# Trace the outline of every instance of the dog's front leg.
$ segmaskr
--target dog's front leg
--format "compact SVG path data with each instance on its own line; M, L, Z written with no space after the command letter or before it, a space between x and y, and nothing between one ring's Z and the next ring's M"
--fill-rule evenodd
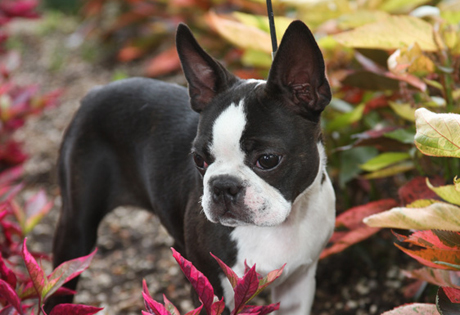
M279 315L309 315L310 313L315 293L316 281L315 276L317 265L317 261L305 268L294 273L282 283L272 289L272 302L280 302L280 307L278 311L273 314Z

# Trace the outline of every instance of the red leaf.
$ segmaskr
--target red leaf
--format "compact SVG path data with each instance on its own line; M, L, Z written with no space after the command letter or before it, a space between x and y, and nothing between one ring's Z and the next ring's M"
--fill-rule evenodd
M173 255L174 259L175 258L181 269L197 293L206 310L208 314L211 314L212 305L214 298L214 291L208 279L199 271L194 267L192 263L184 258L172 247Z
M12 305L8 305L0 310L0 315L20 315Z
M18 312L22 315L22 311L20 303L22 303L21 302L14 289L10 285L10 284L5 281L1 279L0 280L0 296L5 299L6 299L8 303L12 305L16 310Z
M39 266L37 262L29 252L26 246L26 237L23 243L23 258L25 262L26 267L30 276L34 286L39 296L42 296L43 289L47 282L43 269Z
M171 314L172 315L180 315L179 311L178 310L174 305L174 304L167 299L165 295L163 295L164 303L166 308Z
M233 288L235 288L238 282L239 278L237 274L221 260L217 257L210 253L213 258L217 261L220 267L223 271L226 276L230 282Z
M398 192L401 201L403 205L409 204L419 199L434 199L441 200L426 184L426 177L418 176L413 179L399 189ZM437 186L444 185L444 181L441 177L437 176L438 177L430 178L430 182L433 186Z
M410 256L426 266L431 267L442 269L451 270L458 270L447 266L435 263L433 262L438 261L453 264L459 264L460 260L460 251L454 251L450 250L448 251L428 248L419 250L412 250L404 248L399 245L395 243L396 248L397 247Z
M50 315L70 315L68 314L77 315L90 315L95 314L100 311L104 308L100 308L86 305L76 304L59 304L54 307L49 314Z
M193 310L186 313L185 315L198 315L200 314L203 307L203 305L201 305L201 306ZM221 313L216 313L219 314Z
M212 308L212 314L215 315L219 315L223 313L225 309L225 304L223 296L222 299L213 303Z
M38 0L17 0L15 1L4 1L0 2L0 10L6 15L10 17L27 17L29 18L34 17L38 17L37 13L33 11L38 5Z
M259 286L259 280L257 274L255 270L255 264L242 278L238 280L238 284L234 289L235 297L234 295L235 303L235 307L233 311L232 310L232 315L236 314L243 309L245 305L253 296L256 292Z
M341 252L346 248L365 239L378 232L380 228L369 227L363 223L363 219L369 216L392 208L398 205L395 199L385 199L383 200L376 201L363 205L354 207L344 212L337 217L335 225L336 227L336 231L331 238L330 243L333 245L325 249L324 249L320 257L321 259L335 253ZM337 231L341 228L345 228L348 231Z
M148 288L145 280L143 280L143 290L142 294L144 299L144 303L147 310L147 312L142 311L143 314L166 315L171 315L171 313L160 303L154 300L151 296L148 290Z
M122 62L126 62L131 61L138 58L144 54L145 52L144 50L138 47L130 46L128 46L121 49L118 54L118 60Z
M85 270L89 267L90 263L97 251L97 248L93 252L86 256L81 257L64 262L55 269L48 277L46 282L47 282L43 289L44 298L48 298L50 296L55 292L65 283L71 280L81 274Z
M156 77L171 73L181 68L180 60L175 47L172 47L164 51L149 61L146 70L146 74L151 77Z
M434 231L430 230L424 230L422 231L417 231L413 233L408 237L397 233L393 231L393 234L397 237L399 241L405 242L422 247L426 248L430 248L444 250L450 251L449 250L460 251L460 245L456 245L450 246L444 244L435 233Z
M446 295L452 303L460 303L460 289L453 288L449 287L442 287L442 289Z
M16 288L17 280L15 273L9 268L6 265L0 253L0 278L7 282L14 290Z
M262 315L268 314L279 309L280 303L275 303L277 304L270 304L266 306L256 306L248 305L244 307L242 311L239 315L251 314L255 314Z

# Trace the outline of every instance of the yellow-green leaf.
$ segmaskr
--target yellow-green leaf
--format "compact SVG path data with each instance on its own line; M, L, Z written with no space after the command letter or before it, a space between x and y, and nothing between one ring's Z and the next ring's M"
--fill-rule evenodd
M406 161L399 163L380 170L362 176L366 179L372 179L389 177L398 174L414 169L414 165L412 161Z
M415 113L417 131L415 137L415 144L420 151L426 155L434 156L455 157L460 158L460 115L456 114L436 114L424 108L419 108Z
M423 208L408 208L400 207L391 209L391 210L370 216L364 219L364 223L372 227L380 227L406 229L414 229L423 230L434 229L456 231L460 231L460 207L446 203L438 202Z
M341 15L337 20L339 28L344 30L353 29L357 27L375 22L388 18L388 13L382 11L370 10L360 10L349 13Z
M340 115L326 125L326 130L331 131L339 129L343 127L351 124L361 119L365 106L365 104L360 104L355 108L351 111Z
M460 178L457 178L457 175L454 179L454 184L456 191L460 192Z
M422 4L429 2L429 0L385 0L387 1L382 1L382 3L379 7L379 9L389 12L394 13L407 13L411 10Z
M416 109L409 104L404 103L397 103L390 101L389 102L390 106L396 114L402 118L412 122L416 121L415 120L415 111Z
M388 50L397 49L409 46L416 42L423 51L437 51L438 48L433 38L433 28L431 24L419 18L408 16L392 16L387 19L370 24L364 25L351 31L341 33L335 36L336 40L344 45L359 48L381 49Z
M425 55L423 53L420 47L417 43L408 46L397 50L388 58L388 67L391 72L397 75L404 75L408 73L417 75L422 76L435 71L435 66L432 60Z
M249 26L230 18L219 15L211 11L207 15L207 21L221 36L236 46L242 48L263 51L271 54L271 42L270 35L267 33L254 26Z
M371 172L379 170L388 166L410 158L410 154L403 152L385 152L369 160L365 163L360 165L363 170Z
M439 202L439 200L431 199L418 199L407 205L405 206L408 208L423 208L427 207L432 204Z
M435 187L430 183L428 178L426 179L427 185L432 191L433 191L440 197L446 201L460 206L460 192L457 191L454 185L448 185L437 187Z

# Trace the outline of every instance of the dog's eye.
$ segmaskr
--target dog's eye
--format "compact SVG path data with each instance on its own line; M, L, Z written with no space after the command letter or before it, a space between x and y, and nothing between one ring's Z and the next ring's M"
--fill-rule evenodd
M275 167L279 164L280 160L280 156L272 154L265 154L261 156L260 156L256 163L256 165L258 168L265 169L271 169Z
M198 168L203 170L207 168L208 166L208 164L201 155L195 153L193 156L194 160L195 163Z

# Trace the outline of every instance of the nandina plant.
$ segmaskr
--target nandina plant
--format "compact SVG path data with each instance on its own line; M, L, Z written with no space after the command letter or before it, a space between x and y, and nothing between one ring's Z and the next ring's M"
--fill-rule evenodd
M225 263L215 256L211 254L218 263L234 289L235 308L232 310L231 315L242 314L256 314L261 315L268 314L279 309L279 303L262 306L246 305L258 294L282 274L284 266L271 272L265 277L256 272L255 265L250 268L246 265L245 274L241 278L229 267ZM208 279L199 271L194 267L192 263L184 258L176 251L172 249L174 257L185 275L195 290L202 304L197 308L185 314L190 315L200 314L203 307L209 315L218 315L222 314L225 308L224 298L220 299L214 294L214 290ZM149 293L145 279L143 282L143 295L145 302L146 311L142 311L143 315L155 314L156 315L180 315L178 310L164 295L164 305L154 300Z

